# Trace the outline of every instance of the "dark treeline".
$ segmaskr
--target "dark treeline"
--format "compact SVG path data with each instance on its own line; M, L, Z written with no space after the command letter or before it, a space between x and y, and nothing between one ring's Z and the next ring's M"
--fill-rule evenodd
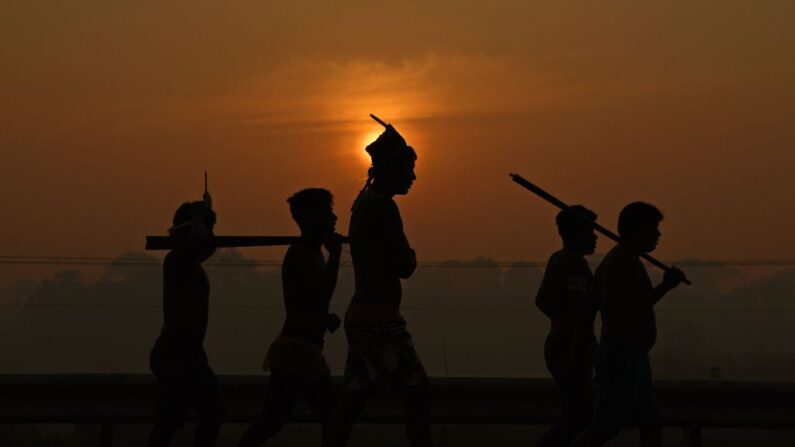
M124 266L124 259L150 258L146 254L126 253L108 266L98 279L89 280L79 271L69 267L39 281L21 281L7 285L0 290L3 349L7 353L6 372L24 373L67 372L147 372L147 352L159 329L162 279L160 265ZM544 268L527 262L504 265L484 257L465 261L452 260L421 267L405 285L403 307L418 342L418 348L431 375L546 376L540 353L548 323L532 304ZM779 337L791 327L795 312L790 293L795 287L795 268L767 272L755 267L710 266L687 269L694 286L679 288L658 306L661 338L653 354L661 378L761 380L785 381L795 364L795 349ZM237 250L221 250L212 259L218 263L234 263L235 267L207 265L212 284L211 301L213 308L207 344L211 358L221 373L257 373L268 342L281 327L283 316L279 268L257 266ZM332 307L342 313L353 294L353 269L343 267ZM326 355L335 374L341 372L344 343L342 337L330 336ZM594 256L590 264L597 265L600 256ZM13 340L27 339L24 347ZM35 352L52 353L44 358Z

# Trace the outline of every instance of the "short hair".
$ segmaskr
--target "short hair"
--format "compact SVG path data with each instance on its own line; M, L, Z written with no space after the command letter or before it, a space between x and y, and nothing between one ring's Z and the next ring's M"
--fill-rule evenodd
M558 228L558 231L562 238L566 239L574 232L583 227L584 219L591 221L596 221L597 217L597 214L591 210L581 205L574 205L562 210L556 215L556 224Z
M185 202L180 205L176 211L173 217L172 221L172 225L175 226L179 225L191 220L194 209L199 208L203 209L204 205L204 201L195 201L193 202Z
M194 213L202 215L204 214L205 204L203 201L194 201L192 202L185 202L180 205L173 216L172 223L172 228L168 232L175 232L186 231L190 226ZM215 213L211 211L209 216L204 216L205 224L215 224Z
M330 191L322 188L307 188L297 192L287 199L292 217L301 228L304 224L311 211L324 207L329 206L333 204L333 196Z
M641 228L654 226L663 220L663 214L658 208L648 203L638 201L626 205L619 214L618 223L618 229L619 235L624 236L635 234Z

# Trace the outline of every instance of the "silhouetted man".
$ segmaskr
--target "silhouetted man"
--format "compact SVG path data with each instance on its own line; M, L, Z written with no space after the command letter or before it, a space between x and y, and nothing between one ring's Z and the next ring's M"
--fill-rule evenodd
M287 250L282 267L282 279L286 318L282 331L272 344L266 357L264 367L270 371L269 386L261 419L246 431L240 442L241 447L260 446L282 429L292 409L302 398L308 403L322 423L325 432L327 421L334 404L334 391L329 369L322 351L326 331L335 332L341 322L335 314L329 313L329 306L337 281L341 248L341 236L335 233L336 216L333 212L332 194L327 189L313 189L301 190L288 199L291 215L301 229L301 238ZM327 262L321 249L323 245L329 253Z
M648 355L656 340L657 334L654 306L663 296L684 281L684 274L675 267L666 272L661 283L654 288L638 254L652 252L656 247L660 236L659 225L664 216L655 206L641 202L628 204L621 212L618 221L618 230L623 244L615 246L606 256L595 272L591 299L595 299L602 317L602 330L596 368L598 395L592 423L574 442L573 446L601 446L617 435L621 426L639 426L642 446L659 446L661 441L662 422L653 392L651 366Z
M593 359L596 343L593 331L593 311L586 309L586 299L594 276L584 256L594 254L597 238L592 225L586 220L595 221L597 216L594 212L580 205L575 205L558 213L556 220L557 227L564 246L552 255L548 261L544 276L536 297L536 305L551 321L550 331L545 343L544 352L547 367L561 391L561 415L559 423L543 436L538 443L539 447L554 446L569 446L574 437L582 431L591 420L593 403L592 392ZM582 318L591 324L586 325Z
M205 194L205 200L181 205L176 212L170 232L171 236L181 241L178 248L172 249L164 259L163 308L164 321L161 332L150 355L150 367L158 380L160 391L157 407L155 424L149 439L149 446L168 446L175 431L181 427L189 407L197 413L197 426L194 436L194 446L211 446L215 443L225 412L215 376L210 368L203 346L203 341L207 330L210 285L206 274L201 264L213 254L212 231L216 217L209 204L209 195Z
M410 278L416 267L416 256L404 233L400 213L392 197L407 194L415 178L414 171L416 154L391 125L366 149L372 159L368 183L353 205L349 234L352 259L355 273L355 292L345 316L345 326L349 347L345 370L345 387L332 420L331 445L342 446L346 444L353 422L354 415L361 411L370 397L385 386L396 387L404 393L407 402L406 413L406 428L410 447L425 447L430 445L430 429L428 411L428 379L399 310L401 299L401 279Z

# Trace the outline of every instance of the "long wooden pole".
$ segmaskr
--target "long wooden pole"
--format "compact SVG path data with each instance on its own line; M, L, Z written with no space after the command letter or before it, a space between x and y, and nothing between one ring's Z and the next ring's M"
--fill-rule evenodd
M551 194L517 174L509 174L513 181L544 199L562 210L570 210L581 217L593 226L595 230L619 244L624 245L619 236L596 222L582 215L565 203ZM672 269L667 265L646 253L639 253L638 255L653 265L666 272ZM691 286L690 281L686 279L682 281Z
M246 247L269 246L278 246L289 245L299 240L299 236L213 236L213 242L216 247ZM178 247L178 241L170 236L147 236L145 250L168 250ZM349 237L343 237L342 243L349 243Z

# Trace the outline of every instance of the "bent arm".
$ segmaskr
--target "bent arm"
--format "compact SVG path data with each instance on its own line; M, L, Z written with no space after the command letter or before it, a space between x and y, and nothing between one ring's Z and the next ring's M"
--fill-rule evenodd
M392 201L388 202L383 210L383 219L382 224L385 232L387 249L391 256L394 268L399 278L404 279L411 277L417 266L416 253L411 247L405 234L401 217L396 204Z
M340 252L330 252L324 270L318 279L317 290L319 290L323 297L330 301L335 290L338 278L340 259Z
M639 259L623 259L611 269L607 282L610 285L614 295L619 298L620 305L626 309L632 309L643 310L651 308L665 296L671 289L663 284L653 287L645 268Z

